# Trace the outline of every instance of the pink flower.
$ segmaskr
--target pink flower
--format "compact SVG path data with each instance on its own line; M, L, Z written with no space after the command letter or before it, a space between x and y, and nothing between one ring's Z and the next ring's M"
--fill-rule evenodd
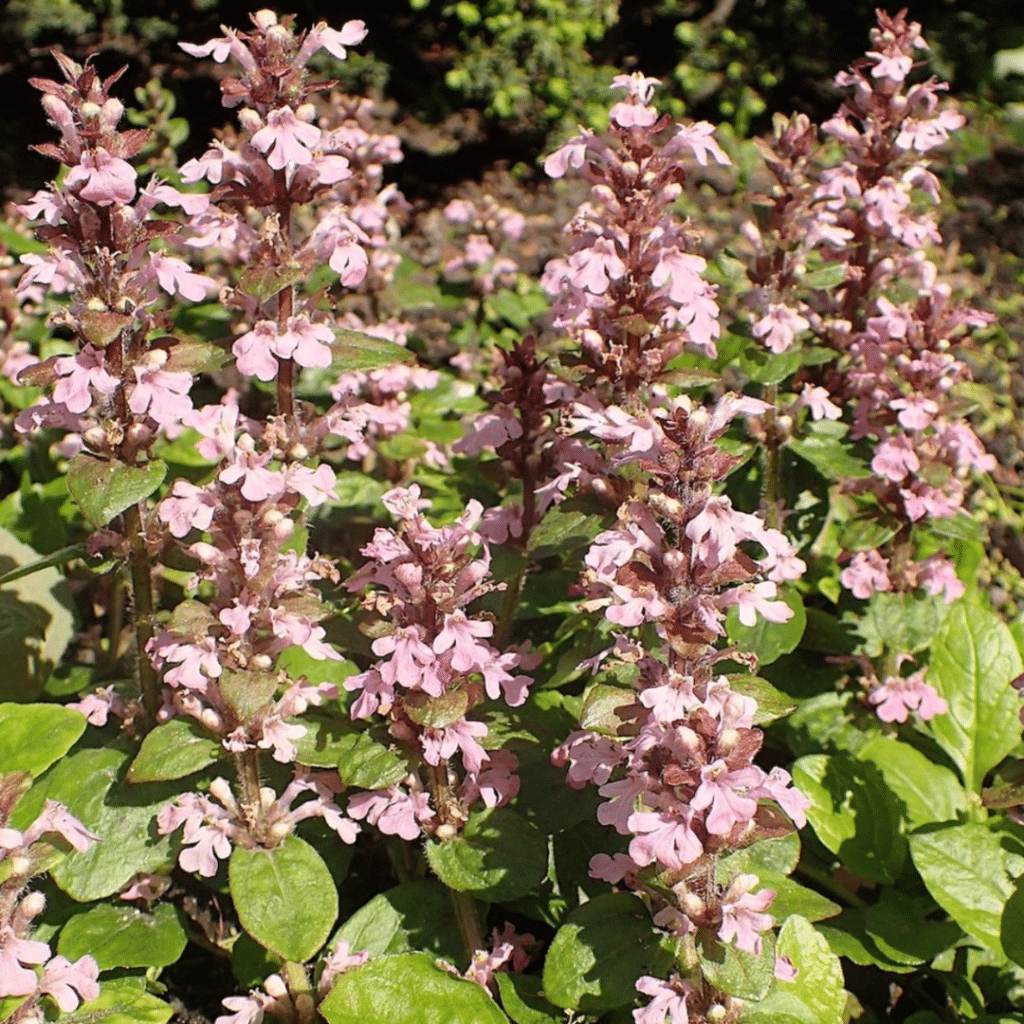
M54 401L65 405L68 411L78 414L85 414L93 405L93 391L105 398L112 395L120 381L106 370L103 352L87 344L76 355L63 357L56 360L54 368L60 379L56 383L53 394Z
M333 984L333 980L337 975L365 964L370 958L369 952L365 951L350 952L350 947L347 941L341 940L337 945L334 950L329 953L324 962L323 971L320 978L318 990L320 995L326 995L330 990Z
M905 722L911 710L916 710L922 720L927 721L936 715L948 713L948 703L944 698L940 697L933 687L924 681L925 670L922 669L908 677L888 677L883 685L873 690L868 696L869 702L875 705L878 718L885 722Z
M809 320L782 304L771 303L765 316L754 325L752 331L755 337L761 338L766 346L772 353L778 354L793 346L797 333L807 330L810 325Z
M273 321L261 320L254 325L253 330L238 338L232 346L232 351L236 358L236 364L240 372L266 382L275 380L278 370L278 363L274 354L274 349L277 339L277 327Z
M583 128L583 134L571 140L545 158L544 165L545 174L553 178L559 178L565 175L569 167L579 170L586 159L588 145L593 136L593 132Z
M637 811L631 814L628 820L628 827L635 835L629 846L629 854L633 861L640 866L656 863L670 869L678 869L698 859L703 853L703 846L691 827L695 809L688 805L677 805L670 811L655 812Z
M185 261L159 252L152 252L149 257L150 266L155 273L160 287L172 295L177 294L192 302L202 302L206 297L207 291L217 287L217 283L207 276L194 273Z
M830 420L838 420L842 415L842 408L830 401L830 393L823 387L805 384L796 404L797 407L805 407L809 409L813 420L817 421L823 418Z
M85 955L73 964L65 956L55 956L45 965L42 978L39 984L39 991L51 995L63 1013L69 1013L76 1009L81 1001L89 1002L99 996L100 988L97 981L99 972L97 963L92 956Z
M135 198L137 174L129 163L112 155L102 148L83 151L80 163L70 170L65 180L66 187L76 192L79 197L102 206L131 204Z
M193 409L189 394L193 381L192 375L187 372L166 371L162 369L167 360L167 353L160 349L152 349L132 368L137 382L128 400L129 409L139 415L148 414L157 423L165 428L180 423L185 415Z
M438 654L453 649L451 664L456 671L463 672L478 670L491 659L491 647L487 644L478 644L476 639L492 636L494 628L493 623L485 621L468 619L463 611L459 610L445 616L444 626L433 641L433 651Z
M749 890L759 883L758 876L751 874L741 874L734 878L723 898L722 907L723 920L717 936L725 943L734 942L737 948L758 956L763 948L760 933L769 929L775 924L774 916L763 913L777 896L774 890L764 889L753 895Z
M777 599L777 585L771 581L763 581L755 584L746 584L727 591L723 594L722 607L736 604L740 622L749 628L755 627L758 614L767 621L779 623L788 621L793 615L793 610L783 601Z
M875 592L892 590L888 572L888 562L876 551L856 552L849 565L840 575L841 584L852 592L856 598L867 600Z
M303 64L318 49L324 49L337 59L343 61L347 56L346 47L355 46L367 36L367 30L364 22L360 20L351 20L346 22L340 30L332 29L324 22L319 22L309 33L304 41L298 57L298 63Z
M385 834L394 834L411 841L420 835L420 822L428 820L434 815L429 805L429 795L424 792L408 793L393 784L386 789L357 794L349 799L347 810L351 817L360 820L365 819L376 826Z
M762 781L763 773L753 766L730 772L724 760L718 760L701 769L701 783L689 805L695 810L701 810L711 807L704 824L708 832L714 835L727 835L735 825L752 819L757 809L757 801L748 795L748 791L754 788Z
M636 988L640 993L653 997L651 1002L646 1006L632 1011L635 1024L689 1024L689 1018L686 1004L688 997L694 993L693 985L688 981L682 980L678 974L674 973L668 981L649 976L641 976L636 983Z
M297 119L293 110L289 106L269 111L266 117L267 124L252 136L252 144L263 153L269 153L267 160L270 167L276 170L284 169L288 165L302 165L310 163L314 157L311 150L320 145L321 133L319 128Z
M45 963L51 955L50 947L44 942L17 937L10 925L2 925L0 929L0 997L15 997L29 995L36 991L38 978L31 966Z
M798 975L798 971L788 956L776 956L773 974L779 980L785 982L793 982Z
M732 162L713 137L715 126L703 120L681 128L666 149L666 153L669 149L688 148L701 166L707 166L709 157L716 163L723 166L729 166Z

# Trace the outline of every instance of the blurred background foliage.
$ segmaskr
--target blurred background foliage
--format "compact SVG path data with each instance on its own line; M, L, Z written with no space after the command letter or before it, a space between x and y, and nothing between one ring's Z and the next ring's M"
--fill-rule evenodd
M769 129L771 112L801 110L821 120L836 107L833 74L861 52L876 4L870 0L462 0L342 0L293 0L279 12L296 14L300 24L362 18L371 30L366 43L343 65L324 57L324 73L391 103L409 157L399 172L401 186L411 193L477 176L500 159L529 174L541 149L569 135L579 123L600 129L607 109L607 87L614 72L638 69L664 80L663 98L674 114L730 122L739 137ZM215 64L194 61L177 48L177 40L202 41L220 33L220 24L243 26L255 3L227 0L9 0L0 15L0 73L6 114L0 129L0 175L9 188L33 188L49 174L44 161L26 153L26 144L48 136L28 76L53 74L47 48L57 45L79 60L95 52L101 72L129 64L126 92L147 88L152 99L156 77L167 94L161 98L165 141L186 156L229 117L220 105ZM932 0L909 13L922 22L933 47L932 65L960 98L1004 111L1012 138L1024 103L1024 13L1018 0Z

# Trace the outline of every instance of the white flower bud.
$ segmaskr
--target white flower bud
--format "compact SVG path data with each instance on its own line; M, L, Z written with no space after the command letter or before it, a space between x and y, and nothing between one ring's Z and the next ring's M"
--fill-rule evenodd
M253 19L257 26L264 31L266 31L278 23L277 15L272 10L266 9L262 9L253 14Z
M272 659L266 654L260 654L256 655L250 659L250 664L254 670L263 671L269 670L272 666Z
M45 909L46 903L46 899L43 893L34 891L27 894L17 907L20 914L26 921L31 920L38 916Z
M308 123L312 123L316 116L316 109L313 103L302 103L296 110L295 115L297 119Z
M101 107L97 104L91 101L87 101L83 103L79 109L80 115L84 121L91 121L97 119L101 115L102 111Z
M262 120L256 111L249 108L244 108L238 112L238 119L244 130L251 135L254 134L264 127Z
M441 841L448 841L454 839L457 835L457 831L455 827L448 823L442 823L435 831L435 838Z
M288 997L288 990L286 985L282 978L276 974L272 974L266 978L263 984L264 989L268 994L274 998L281 999Z
M668 184L662 189L660 194L663 201L667 203L672 202L679 198L683 190L681 185L677 182L673 182Z
M275 845L284 841L293 832L293 827L291 823L283 820L274 823L268 830L268 837Z

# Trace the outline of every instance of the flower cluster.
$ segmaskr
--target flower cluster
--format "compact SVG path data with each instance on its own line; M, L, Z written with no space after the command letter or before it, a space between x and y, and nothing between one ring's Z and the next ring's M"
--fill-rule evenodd
M463 228L468 234L461 240L461 254L448 260L444 268L445 277L451 280L469 280L474 291L483 294L491 293L498 287L512 285L520 268L516 260L503 252L503 244L506 240L517 241L521 238L526 225L526 218L517 211L500 203L487 193L478 200L454 199L444 207L444 216L449 223Z
M580 344L582 359L598 376L613 380L626 392L633 392L641 382L657 381L667 363L688 343L713 356L720 332L715 288L701 278L707 261L692 252L694 234L671 213L671 204L681 195L685 176L681 158L691 154L704 166L710 159L725 166L730 161L712 136L713 127L706 122L674 127L674 134L659 145L656 138L669 129L670 121L648 104L657 81L638 74L616 77L613 88L626 90L626 98L611 108L611 126L618 145L611 145L587 130L546 158L545 169L551 177L562 177L570 167L578 169L592 184L591 201L580 208L565 230L570 240L570 256L549 262L541 284L553 298L555 326L567 329Z
M19 210L40 224L35 233L50 245L47 253L27 253L17 291L21 298L39 302L43 292L71 295L70 302L51 315L50 324L71 330L77 349L19 369L22 382L52 386L52 397L42 398L18 417L20 431L52 425L76 433L90 454L131 464L145 462L158 432L175 427L192 407L189 394L196 366L197 348L161 334L171 323L159 306L161 296L200 301L216 286L212 279L194 272L184 260L155 245L180 243L176 224L162 216L167 207L205 208L206 197L185 195L155 177L140 191L135 170L128 161L148 142L148 130L117 130L125 108L109 91L121 72L103 81L88 63L83 67L60 53L55 54L65 81L34 80L51 123L61 132L61 141L33 147L71 168L61 185L39 191Z
M183 845L178 861L183 869L207 877L215 876L219 860L227 859L235 845L250 849L260 846L271 849L283 842L300 822L315 817L322 818L343 843L353 843L361 827L343 815L334 798L343 790L336 773L298 771L279 798L270 787L260 787L255 804L239 804L227 780L218 777L209 784L209 795L186 793L160 811L157 817L157 829L160 834L169 834L183 828ZM299 797L308 797L294 807Z
M86 954L73 963L63 956L53 954L47 942L31 938L33 923L46 907L43 893L25 890L32 876L48 870L69 848L84 853L97 837L91 833L60 804L48 800L34 822L22 831L8 825L11 813L32 782L26 773L12 773L0 777L0 949L0 999L16 1001L12 1016L5 1018L12 1024L40 1024L46 1018L41 998L52 1000L63 1013L69 1013L99 996L98 967L93 957Z
M487 698L516 707L525 702L531 678L521 673L537 664L534 655L514 648L499 652L487 639L495 633L492 620L467 613L467 605L499 586L489 582L489 551L473 557L482 540L475 529L483 511L478 502L471 502L466 513L450 526L434 528L422 514L428 504L417 485L391 491L382 500L401 526L399 532L379 528L362 553L371 560L345 585L354 592L373 586L363 604L379 618L373 627L373 652L379 659L366 671L344 681L346 689L360 692L350 709L353 720L387 714L392 737L425 769L426 783L415 768L403 783L349 798L348 814L374 824L384 832L412 839L422 832L450 838L467 820L470 806L479 799L488 807L501 806L518 793L517 758L505 750L486 750L487 723L467 715ZM460 779L450 762L458 754L464 771Z
M817 129L803 116L778 125L775 149L762 145L769 168L780 184L769 204L770 245L750 223L745 231L758 253L751 274L760 318L752 328L772 352L783 352L808 332L837 353L837 362L823 375L822 385L806 384L800 401L814 417L836 419L850 406L850 437L873 440L872 477L850 481L844 486L859 501L890 514L900 530L884 551L854 551L840 581L859 599L880 591L906 591L921 587L952 602L965 590L945 555L915 559L912 525L961 513L970 471L987 472L995 465L965 417L954 386L970 377L967 367L950 349L964 332L991 323L990 315L952 304L950 286L937 281L937 268L921 250L942 241L933 215L919 211L917 200L939 201L939 183L922 158L964 123L963 115L949 108L939 109L939 95L947 86L933 78L914 85L907 84L916 51L927 49L918 24L880 12L869 53L836 79L837 85L852 92L822 129L843 148L841 159L814 178L813 163L817 156ZM836 269L838 287L818 291L801 280L808 263Z

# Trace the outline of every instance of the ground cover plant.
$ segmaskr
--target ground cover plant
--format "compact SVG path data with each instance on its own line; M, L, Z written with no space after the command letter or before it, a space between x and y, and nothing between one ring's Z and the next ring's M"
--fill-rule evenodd
M9 489L0 509L0 1020L16 1022L361 1022L495 1024L1021 1020L1024 1013L1024 750L1021 732L1024 628L993 588L986 518L1006 514L1007 475L981 439L995 400L970 370L999 325L946 255L938 217L946 200L931 163L966 125L927 65L927 42L907 13L878 12L866 55L836 77L843 104L824 124L778 114L772 136L751 140L659 112L657 82L639 71L614 77L605 133L583 127L542 159L551 187L534 210L485 181L432 210L414 209L387 176L404 154L382 108L311 72L363 45L365 24L309 25L264 9L214 39L181 42L188 56L215 64L230 122L199 156L176 164L164 92L139 91L144 110L126 112L117 79L55 51L54 77L33 80L56 136L34 148L55 163L52 182L9 213L0 278L3 459Z

